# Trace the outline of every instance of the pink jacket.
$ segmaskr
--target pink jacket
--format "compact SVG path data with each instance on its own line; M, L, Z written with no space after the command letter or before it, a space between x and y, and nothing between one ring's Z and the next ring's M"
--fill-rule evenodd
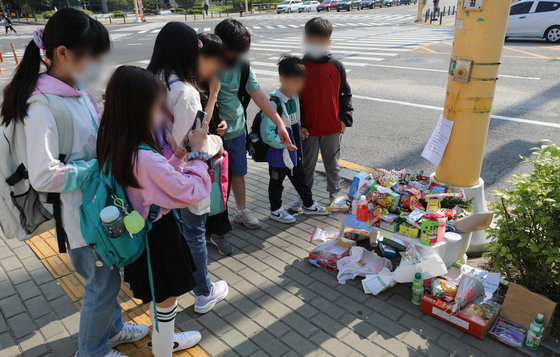
M148 215L150 205L154 204L161 207L157 220L172 209L184 208L198 202L210 194L211 186L211 180L208 170L208 165L200 160L193 161L189 167L185 162L172 155L169 160L160 154L145 150L140 150L134 168L136 176L141 188L127 188L126 193L133 209L138 211L145 220Z

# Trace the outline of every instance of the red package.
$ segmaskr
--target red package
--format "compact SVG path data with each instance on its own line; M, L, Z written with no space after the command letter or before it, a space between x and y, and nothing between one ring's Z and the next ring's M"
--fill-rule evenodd
M418 198L422 198L423 194L418 188L412 186L408 186L404 191Z
M409 198L404 201L404 204L412 210L416 209L423 210L425 209L423 205L420 203L419 199L415 196L410 196Z
M437 211L437 212L447 217L448 220L454 220L456 217L456 211L452 209L447 209L443 208Z

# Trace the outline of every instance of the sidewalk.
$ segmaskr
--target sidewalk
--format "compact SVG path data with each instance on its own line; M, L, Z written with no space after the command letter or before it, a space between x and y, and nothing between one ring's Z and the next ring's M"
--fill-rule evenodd
M520 355L517 351L489 338L481 341L449 325L423 313L410 302L410 285L400 284L376 297L364 294L358 279L342 285L337 284L335 272L310 265L306 260L308 253L315 245L307 242L315 226L336 230L337 222L331 217L307 218L298 214L296 224L288 226L268 220L267 167L261 164L250 163L247 181L249 205L263 222L263 230L249 231L236 226L228 238L235 248L234 256L222 257L209 247L209 270L213 279L225 279L230 285L230 293L226 301L219 303L212 312L201 316L193 312L194 297L189 293L178 300L182 311L176 316L179 329L199 329L204 337L200 346L210 356L281 356L314 355L355 356L359 355L380 356L390 355L405 356L427 355L432 356ZM0 356L72 356L76 349L79 315L75 302L79 297L79 280L68 270L66 254L48 261L49 269L41 262L52 248L39 237L30 242L0 240ZM315 197L323 203L327 203L324 177L317 175ZM124 346L123 352L133 355L148 355L148 350ZM285 203L289 203L294 197L295 192L286 181ZM120 303L133 308L130 297L124 289ZM141 312L134 316L144 322L148 319ZM200 349L184 355L203 354ZM69 296L65 291L75 292Z

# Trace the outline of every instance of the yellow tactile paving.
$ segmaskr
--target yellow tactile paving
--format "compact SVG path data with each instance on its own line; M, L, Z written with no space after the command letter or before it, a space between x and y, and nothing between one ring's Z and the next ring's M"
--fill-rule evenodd
M83 292L84 286L84 281L82 277L74 271L68 254L59 254L57 242L53 231L49 231L26 241L41 261L76 305L80 309ZM133 321L151 326L151 321L148 314L148 306L140 303L141 301L133 298L131 290L123 282L118 298L118 300L123 310L123 319L126 321ZM133 357L145 357L152 356L151 349L148 345L150 339L149 336L135 343L118 346L118 350L127 355ZM175 356L186 357L204 357L209 356L198 345L194 348L176 353Z

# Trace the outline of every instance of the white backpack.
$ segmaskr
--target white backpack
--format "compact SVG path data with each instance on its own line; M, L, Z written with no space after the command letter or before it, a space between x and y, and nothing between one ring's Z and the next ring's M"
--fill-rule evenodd
M27 168L27 145L24 126L22 122L11 121L8 125L0 129L0 181L0 229L8 239L16 238L20 240L24 240L53 229L55 225L52 202L48 198L49 194L35 191L30 184ZM74 134L74 125L71 113L61 97L49 94L37 94L30 97L26 103L40 102L48 106L54 117L60 141L59 146L61 157L68 158L72 150Z

